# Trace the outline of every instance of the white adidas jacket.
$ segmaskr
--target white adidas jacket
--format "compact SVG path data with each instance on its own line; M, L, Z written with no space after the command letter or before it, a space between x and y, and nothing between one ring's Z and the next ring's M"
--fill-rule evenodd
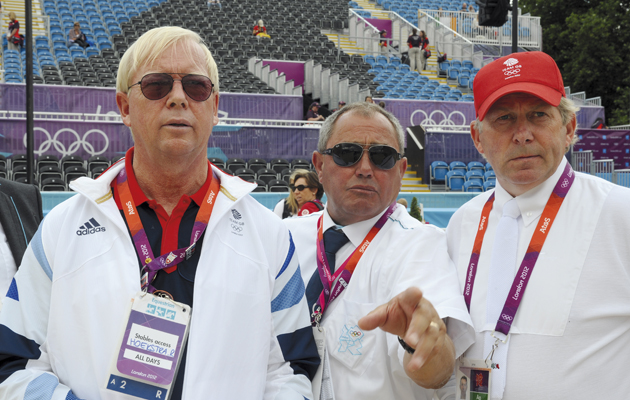
M24 368L18 368L0 386L0 399L42 398L63 399L127 399L132 397L105 389L108 373L126 322L130 299L140 290L140 274L134 246L111 193L110 183L125 164L123 159L96 180L81 178L70 185L78 194L53 209L41 224L26 253L5 300L0 315L0 352L29 360ZM194 299L183 393L183 399L312 399L310 381L303 375L295 375L283 356L277 336L309 328L308 312L299 267L290 235L277 217L247 194L256 186L228 175L213 167L213 173L221 180L221 189L206 231L195 279ZM102 229L87 231L78 229L94 219Z

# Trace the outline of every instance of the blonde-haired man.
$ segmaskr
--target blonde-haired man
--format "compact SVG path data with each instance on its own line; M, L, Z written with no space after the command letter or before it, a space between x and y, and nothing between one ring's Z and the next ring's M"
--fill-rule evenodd
M205 150L214 125L218 124L218 72L212 56L197 34L181 28L163 27L146 32L123 56L119 69L116 98L123 121L132 130L135 146L96 181L82 177L71 185L78 194L51 211L32 240L15 280L15 290L5 300L0 319L0 399L19 399L32 395L55 399L117 399L134 397L149 399L312 399L310 379L319 361L308 319L302 279L290 235L278 219L248 195L256 186L222 173L208 163Z

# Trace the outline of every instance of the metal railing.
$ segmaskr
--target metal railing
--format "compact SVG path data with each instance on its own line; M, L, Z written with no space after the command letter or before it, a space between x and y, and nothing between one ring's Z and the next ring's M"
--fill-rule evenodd
M418 15L420 21L420 14L427 14L445 25L458 34L476 44L496 45L498 46L509 45L512 41L512 21L511 12L508 16L508 21L501 27L493 27L479 26L477 13L454 11L430 10L419 10ZM524 16L520 14L518 26L518 46L522 47L535 48L541 49L542 44L542 31L540 23L540 17Z
M482 67L483 59L483 54L480 52L474 53L474 43L447 25L441 20L435 18L427 12L420 10L418 12L418 28L425 31L430 42L433 42L440 53L447 53L448 58L462 61L465 60L472 60L474 67L478 68ZM411 34L410 30L407 34Z
M578 172L582 172L590 174L593 160L593 154L591 150L586 151L578 152L572 152L571 157L572 162L571 163L573 169Z
M617 130L630 130L630 124L626 125L624 125L612 126L608 127L608 129Z

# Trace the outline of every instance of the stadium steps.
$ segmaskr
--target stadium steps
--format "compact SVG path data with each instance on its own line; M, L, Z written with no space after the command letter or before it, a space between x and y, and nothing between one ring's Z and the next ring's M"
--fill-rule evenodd
M362 51L362 49L358 47L355 41L349 39L349 35L345 34L341 34L333 33L326 32L325 34L328 38L330 40L338 47L340 45L342 50L348 54L352 55L357 54L366 55Z
M416 172L411 170L409 166L404 176L402 182L401 192L430 192L428 185L422 183L422 179L417 177Z
M384 11L382 7L378 6L375 2L370 2L366 0L355 0L360 7L367 11L371 13L373 18L380 19L389 19L388 12Z

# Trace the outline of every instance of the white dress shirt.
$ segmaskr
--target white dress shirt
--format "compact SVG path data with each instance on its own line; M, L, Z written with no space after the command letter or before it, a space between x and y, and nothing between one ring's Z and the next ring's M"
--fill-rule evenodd
M512 400L538 398L624 398L630 390L630 379L625 367L630 341L630 190L589 175L576 172L576 179L560 209L539 256L510 331L506 386L503 398ZM497 183L494 206L490 216L482 247L472 294L471 315L477 334L475 343L466 353L467 358L484 359L484 331L493 331L496 323L486 322L486 299L489 267L495 230L504 204L513 197ZM453 216L447 229L449 252L458 270L460 283L463 287L482 208L492 192L486 192L465 204ZM546 203L566 164L564 158L553 176L537 187L516 198L522 214L518 219L520 231L517 259L520 265Z
M404 351L395 336L378 329L371 331L361 331L356 324L359 319L374 309L408 288L414 286L419 287L427 299L433 304L441 318L447 318L448 332L454 343L458 355L471 345L473 333L453 265L448 257L444 232L438 228L420 223L409 215L404 207L398 206L380 231L374 238L359 262L346 289L326 309L321 324L326 329L326 345L329 355L334 392L337 400L352 399L430 399L434 391L424 389L414 383L406 374L403 368ZM335 224L326 210L306 216L284 220L293 236L305 283L309 281L316 269L317 220L324 213L323 226L324 231ZM336 253L336 269L344 262L362 241L382 213L369 220L343 227L344 234L351 240Z

